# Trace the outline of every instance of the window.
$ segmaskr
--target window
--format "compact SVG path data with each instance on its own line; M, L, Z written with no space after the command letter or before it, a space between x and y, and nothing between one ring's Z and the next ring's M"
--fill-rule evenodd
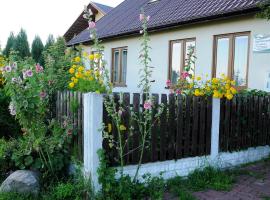
M184 40L180 40L170 41L169 66L169 80L171 80L172 84L176 84L178 80L180 77L182 71L184 71L184 67L186 66L186 62L188 58L188 56L192 48L194 49L196 44L195 39L182 39ZM194 63L191 67L193 71L195 70L195 66Z
M112 83L116 86L126 86L127 67L127 57L128 51L126 47L122 47L124 48L118 48L112 49L112 68L111 77Z
M239 89L247 87L248 68L249 52L249 48L250 32L244 33L237 33L222 35L215 36L214 63L213 73L213 77L219 77L223 74L236 81L236 85Z

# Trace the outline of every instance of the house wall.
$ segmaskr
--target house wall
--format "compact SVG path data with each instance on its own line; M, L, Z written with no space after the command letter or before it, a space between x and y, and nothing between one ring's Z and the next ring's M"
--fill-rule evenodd
M150 36L151 40L150 44L151 48L150 55L152 59L152 66L154 66L153 79L155 82L152 88L152 92L157 93L166 93L169 91L165 89L165 83L168 78L169 52L169 41L172 40L190 38L196 38L196 52L197 56L195 73L198 75L207 75L211 76L213 61L213 39L215 35L238 32L243 32L250 31L251 33L248 81L248 87L254 89L259 89L264 90L266 87L266 72L270 70L270 53L253 53L253 39L255 34L270 34L270 22L250 16L244 16L231 19L213 21L192 25L187 25L176 29L153 33ZM104 42L105 48L104 56L108 64L107 68L111 68L112 48L128 46L128 52L127 81L127 87L123 87L115 88L115 91L130 92L138 92L140 91L137 86L139 82L139 70L141 66L138 59L141 41L139 37L128 37L120 39L114 40ZM89 46L85 49L89 52Z

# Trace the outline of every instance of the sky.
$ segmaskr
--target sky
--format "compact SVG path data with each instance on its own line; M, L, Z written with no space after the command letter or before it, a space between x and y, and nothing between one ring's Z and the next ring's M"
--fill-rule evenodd
M49 34L53 34L55 37L62 36L68 29L80 14L85 6L91 1L89 0L1 0L0 13L0 44L3 50L4 46L5 48L6 41L11 31L17 34L21 28L25 29L27 33L28 37L28 41L31 45L33 39L35 35L39 35L44 43L45 43ZM94 0L94 2L100 3L115 7L124 0Z

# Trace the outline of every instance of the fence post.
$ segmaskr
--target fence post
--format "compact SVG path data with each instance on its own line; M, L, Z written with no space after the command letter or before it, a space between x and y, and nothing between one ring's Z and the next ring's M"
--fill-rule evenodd
M212 121L211 138L211 159L214 160L218 157L219 151L219 137L220 119L220 99L214 98L213 97L212 110Z
M83 130L84 140L84 172L86 176L91 177L95 190L100 190L100 186L98 183L98 177L97 170L99 166L99 158L97 154L97 151L102 148L102 134L99 129L102 127L103 117L103 96L99 94L93 93L87 93L83 95L84 108L83 111L84 120L83 124L84 124Z

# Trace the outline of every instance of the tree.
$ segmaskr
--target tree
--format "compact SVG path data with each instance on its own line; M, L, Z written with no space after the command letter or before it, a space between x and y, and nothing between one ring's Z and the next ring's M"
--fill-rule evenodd
M36 63L40 63L42 66L44 63L44 61L42 53L43 53L44 47L44 46L39 36L35 36L35 37L32 43L31 53L32 57L35 61Z
M10 34L7 41L6 46L3 52L3 56L4 55L7 57L9 57L10 52L13 48L14 50L16 39L13 32L10 32Z
M268 19L266 20L270 20L270 0L265 0L261 5L260 3L260 7L262 11L259 13L258 12L258 17Z
M14 48L14 50L18 52L18 55L22 58L28 57L30 56L30 52L29 45L26 32L25 30L21 29L19 33L16 38Z
M45 45L45 50L46 50L55 43L55 40L52 34L51 33L48 37L48 38Z

